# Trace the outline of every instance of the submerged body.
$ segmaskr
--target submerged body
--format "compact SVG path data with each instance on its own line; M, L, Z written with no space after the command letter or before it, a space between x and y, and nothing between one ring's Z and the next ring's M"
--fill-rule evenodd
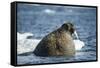
M38 56L71 56L75 55L75 47L74 42L72 36L73 32L74 34L74 29L72 24L68 23L64 24L63 23L62 27L52 32L43 38L37 46L35 50L34 49L34 54Z

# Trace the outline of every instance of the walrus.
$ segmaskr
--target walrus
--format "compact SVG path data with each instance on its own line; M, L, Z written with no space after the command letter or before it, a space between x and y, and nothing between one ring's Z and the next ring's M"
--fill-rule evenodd
M69 22L68 23L64 23L61 27L54 31L45 36L39 43L36 48L35 47L34 54L37 56L74 56L75 54L75 46L73 40L72 34L74 33L75 29L73 24Z

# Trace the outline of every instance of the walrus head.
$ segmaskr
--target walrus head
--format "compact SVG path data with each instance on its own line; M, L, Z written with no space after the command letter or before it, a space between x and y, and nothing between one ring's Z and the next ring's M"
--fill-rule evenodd
M61 27L64 29L62 30L69 31L72 35L74 33L75 29L73 24L69 22L68 23L64 23Z

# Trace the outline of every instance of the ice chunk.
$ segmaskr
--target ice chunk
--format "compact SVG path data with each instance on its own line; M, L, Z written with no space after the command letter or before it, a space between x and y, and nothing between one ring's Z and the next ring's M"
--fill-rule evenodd
M82 47L86 45L85 44L84 42L77 39L78 40L74 40L75 48L77 50L81 50Z
M28 36L33 36L33 34L29 33L22 33L24 34L17 33L17 54L20 54L28 52L34 51L34 50L39 42L40 42L40 40L34 39L27 39Z

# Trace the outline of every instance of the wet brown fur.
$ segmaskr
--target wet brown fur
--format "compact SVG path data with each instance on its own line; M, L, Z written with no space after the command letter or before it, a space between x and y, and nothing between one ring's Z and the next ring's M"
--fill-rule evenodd
M75 55L75 48L72 36L73 31L74 33L74 28L72 24L68 23L63 24L59 29L58 29L45 36L40 42L37 46L34 52L37 56L71 56Z

